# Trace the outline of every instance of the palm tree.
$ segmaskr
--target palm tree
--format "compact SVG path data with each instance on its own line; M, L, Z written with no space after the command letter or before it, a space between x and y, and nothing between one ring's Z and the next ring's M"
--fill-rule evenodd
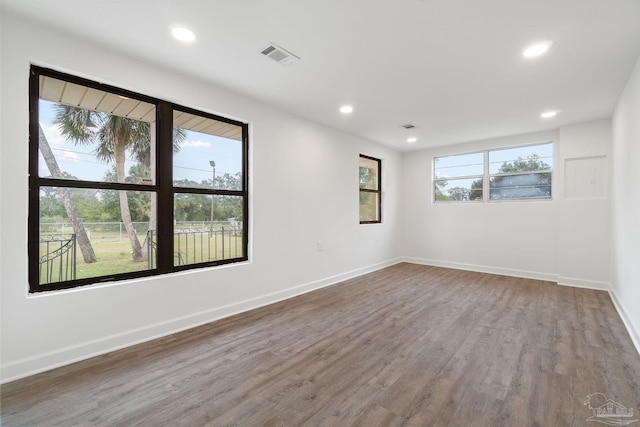
M127 151L142 163L150 163L151 141L151 128L150 123L65 105L58 104L55 108L56 112L55 119L61 134L71 139L74 143L86 145L97 143L97 147L94 151L97 159L104 162L114 162L116 169L116 179L118 183L125 183L125 163ZM141 262L145 260L142 248L132 223L126 191L119 190L119 199L122 222L125 226L132 250L132 257L134 262Z
M98 160L105 162L114 162L116 171L116 182L125 183L125 161L127 152L136 160L150 169L151 176L155 176L155 150L151 150L151 139L153 130L150 123L109 114L65 105L59 104L55 106L56 112L54 122L58 124L61 134L71 139L74 143L86 145L97 144L94 152ZM125 226L132 250L132 257L134 262L146 261L148 256L145 245L141 245L132 222L126 191L119 190L119 201L122 221ZM181 143L186 139L186 132L181 129L174 129L173 148L174 152L178 151ZM149 229L155 229L156 224L156 199L152 197L150 213Z
M97 261L96 256L83 224L78 215L69 192L66 188L59 188L58 191L61 196L65 210L73 229L85 263L93 263ZM52 177L59 178L63 176L58 164L48 142L41 126L39 128L39 148Z

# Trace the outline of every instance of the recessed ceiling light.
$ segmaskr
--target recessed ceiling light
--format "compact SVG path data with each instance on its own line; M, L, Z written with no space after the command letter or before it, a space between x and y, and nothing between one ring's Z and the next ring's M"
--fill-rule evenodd
M182 26L177 25L171 27L171 32L174 38L182 42L189 43L194 41L196 37L193 31L187 28Z
M544 42L539 42L529 46L523 51L522 55L526 58L534 58L539 56L547 52L550 47L552 43L551 41L542 41Z
M555 110L551 110L549 111L544 112L539 116L542 118L552 118L556 116L556 115L560 112Z
M340 107L340 112L344 114L348 114L353 112L353 106L349 105L342 105L344 106Z
M407 139L407 143L415 143L417 140L417 138L415 137L410 137Z

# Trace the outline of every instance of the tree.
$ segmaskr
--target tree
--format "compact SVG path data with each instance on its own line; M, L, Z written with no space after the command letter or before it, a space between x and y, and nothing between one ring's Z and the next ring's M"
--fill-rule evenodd
M539 155L534 153L525 158L519 157L515 160L503 163L497 173L506 175L495 176L490 179L490 193L491 199L517 198L539 198L550 197L551 193L551 173L540 173L540 171L548 171L551 169L550 165L540 159ZM532 172L530 175L525 172Z
M227 220L231 218L239 219L242 218L242 199L236 196L217 195L214 210L214 218L218 218L220 220ZM225 173L216 177L215 188L226 190L240 190L242 187L240 171L239 173L233 174Z
M131 216L133 222L149 222L151 214L151 193L143 191L134 191L127 194ZM103 202L105 211L109 213L111 218L107 220L120 222L120 216L116 212L119 208L119 197L115 195L113 191L101 191L101 198ZM151 175L150 168L140 163L136 163L129 168L128 175L125 179L126 183L142 184ZM114 165L111 169L107 171L103 179L108 182L116 182L117 177ZM115 215L111 215L111 213L116 213ZM114 211L113 207L117 208Z
M241 219L243 214L242 203L242 198L237 196L196 194L190 193L177 193L175 196L174 206L175 218L179 221L209 221L211 218L211 197L215 197L214 210L214 218L218 220L227 220L231 218ZM215 177L215 187L210 179L198 182L187 179L175 180L173 185L177 187L217 189L220 190L240 190L242 187L240 173L232 174L226 173Z
M94 153L97 159L104 162L114 162L116 171L116 182L125 183L125 160L128 152L140 160L148 160L150 156L151 140L151 129L149 123L65 105L58 104L54 107L56 111L55 120L61 133L71 139L74 143L86 145L97 143ZM118 191L121 217L129 238L132 251L132 257L135 262L145 261L141 246L132 223L126 191Z
M174 204L175 218L179 221L209 221L210 219L211 201L210 196L202 194L176 193Z
M60 187L58 190L68 217L73 229L85 263L93 263L97 261L97 258L80 217L78 215L70 194L69 189ZM39 128L39 148L52 177L57 178L63 178L64 176L59 167L41 126Z
M471 185L471 189L469 192L469 200L483 200L483 180L481 177L480 179L474 180Z
M504 162L500 168L498 173L509 173L529 171L538 171L549 170L550 166L545 162L541 160L538 154L533 153L525 159L519 157L512 162Z
M463 187L461 187L457 186L459 187L454 187L448 190L450 200L459 201L468 201L469 199L469 195L470 191Z
M60 191L53 187L40 187L40 201L39 205L41 222L47 222L47 220L54 221L65 216L65 210L61 198Z
M215 179L215 187L213 187L217 189L234 190L242 190L241 179L241 173L240 172L233 174L225 173L221 175L217 175Z
M450 200L449 196L445 195L442 189L443 189L447 186L448 182L446 181L438 180L440 181L435 181L435 185L434 189L435 193L435 201L445 201Z

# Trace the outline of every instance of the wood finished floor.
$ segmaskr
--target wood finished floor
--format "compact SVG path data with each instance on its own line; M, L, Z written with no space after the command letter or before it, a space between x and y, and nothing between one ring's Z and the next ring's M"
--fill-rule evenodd
M546 282L408 264L399 264L334 286L167 337L3 385L1 421L4 426L165 426L554 426L605 425L586 421L592 412L583 403L591 393L600 392L637 412L640 405L640 359L606 292L564 287Z

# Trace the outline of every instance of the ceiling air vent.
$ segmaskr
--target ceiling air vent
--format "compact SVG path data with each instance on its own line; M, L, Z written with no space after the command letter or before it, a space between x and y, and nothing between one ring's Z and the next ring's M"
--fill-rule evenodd
M417 126L411 123L403 125L400 126L408 130L411 129L417 128L415 127Z
M295 61L300 59L299 57L283 48L271 43L260 52L266 56L283 65L291 65Z

